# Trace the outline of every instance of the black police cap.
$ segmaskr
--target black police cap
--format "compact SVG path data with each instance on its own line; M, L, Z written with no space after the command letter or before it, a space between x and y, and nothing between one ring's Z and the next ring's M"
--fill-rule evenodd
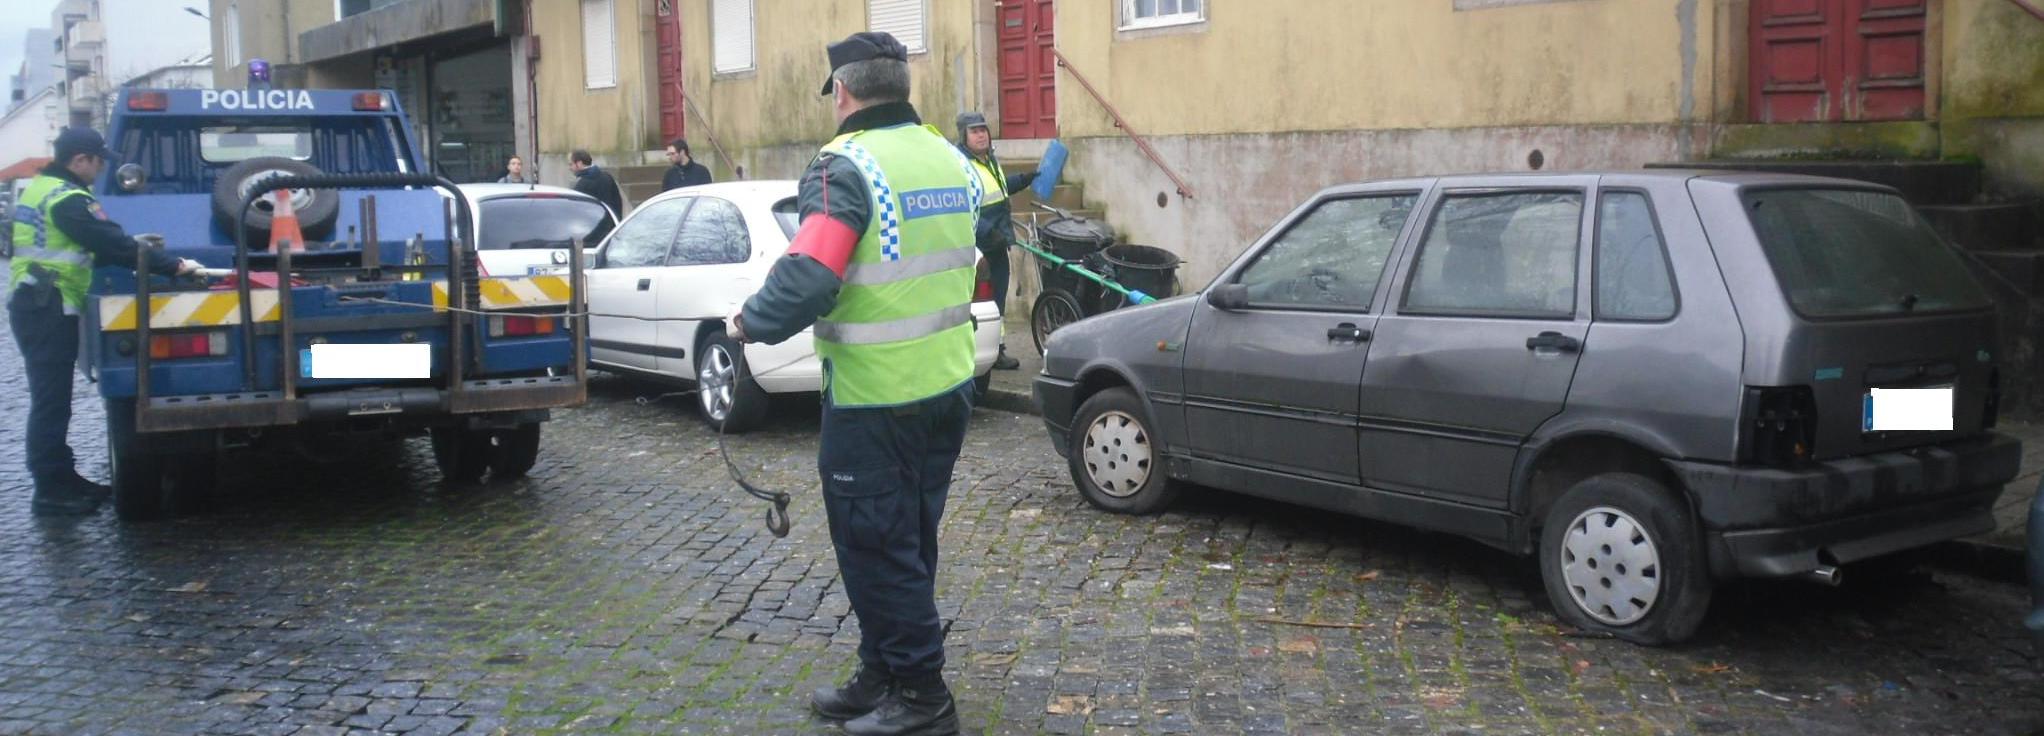
M69 127L62 130L54 142L56 160L61 164L67 164L75 155L86 154L101 157L111 160L115 158L113 152L108 148L104 139L98 132L87 127Z
M908 56L907 48L890 34L885 32L862 32L852 34L842 41L829 45L827 51L832 73L846 65L861 61L884 58L906 61ZM831 95L835 80L827 77L820 94Z

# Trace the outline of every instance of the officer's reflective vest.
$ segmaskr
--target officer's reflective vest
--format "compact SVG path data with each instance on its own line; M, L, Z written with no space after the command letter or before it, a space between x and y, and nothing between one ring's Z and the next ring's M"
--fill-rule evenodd
M976 174L985 193L985 198L981 206L999 204L1007 199L1005 173L999 162L990 155L984 159L976 157L971 159Z
M15 208L13 230L14 254L11 263L10 292L30 277L30 265L40 265L55 274L66 314L78 314L82 312L90 283L92 259L88 251L61 230L50 224L50 212L56 204L70 197L81 196L92 199L88 191L58 177L43 174L35 177L23 192Z
M931 126L906 124L844 135L824 146L821 152L849 159L861 171L872 199L872 216L848 263L835 308L816 323L813 333L817 354L826 363L825 392L836 407L896 406L917 402L952 390L973 379L974 348L971 306L976 264L974 225L984 191L971 162Z

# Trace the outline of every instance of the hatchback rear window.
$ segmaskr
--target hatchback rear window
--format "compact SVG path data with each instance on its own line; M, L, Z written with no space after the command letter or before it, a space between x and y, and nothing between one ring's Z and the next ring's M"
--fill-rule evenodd
M480 203L481 236L477 246L479 250L493 250L539 248L567 248L573 238L583 238L585 247L594 248L611 227L609 212L603 205L590 200L553 196L514 196L488 199Z
M1809 318L1842 318L1975 309L1992 304L1963 263L1900 196L1879 192L1843 189L1772 189L1745 192L1743 202L1760 242L1794 309Z

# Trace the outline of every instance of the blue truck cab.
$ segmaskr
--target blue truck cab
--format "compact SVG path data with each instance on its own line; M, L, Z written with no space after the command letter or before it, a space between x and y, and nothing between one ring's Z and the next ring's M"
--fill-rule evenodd
M394 95L382 90L124 90L116 100L107 139L120 161L93 186L107 215L146 243L207 266L200 278L140 277L135 266L98 265L92 279L82 360L105 400L116 512L125 520L172 515L209 491L225 452L278 441L325 460L352 435L429 436L439 468L452 483L521 476L536 462L542 424L554 408L578 405L587 398L579 252L568 273L479 278L472 244L458 237L471 214L450 182L421 170L419 150Z

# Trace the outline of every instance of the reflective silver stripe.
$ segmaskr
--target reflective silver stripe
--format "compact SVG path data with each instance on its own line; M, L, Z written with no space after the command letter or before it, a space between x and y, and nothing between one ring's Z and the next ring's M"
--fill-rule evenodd
M843 280L845 284L869 286L896 282L956 269L974 267L977 250L972 245L906 257L899 260L849 264Z
M61 250L32 246L24 246L15 248L15 258L24 258L32 260L54 261L86 266L91 266L91 256L87 253L79 251Z
M935 312L892 321L867 323L843 323L820 320L814 324L813 334L815 338L835 343L851 345L901 342L939 333L952 328L970 323L972 317L971 304L962 304Z

